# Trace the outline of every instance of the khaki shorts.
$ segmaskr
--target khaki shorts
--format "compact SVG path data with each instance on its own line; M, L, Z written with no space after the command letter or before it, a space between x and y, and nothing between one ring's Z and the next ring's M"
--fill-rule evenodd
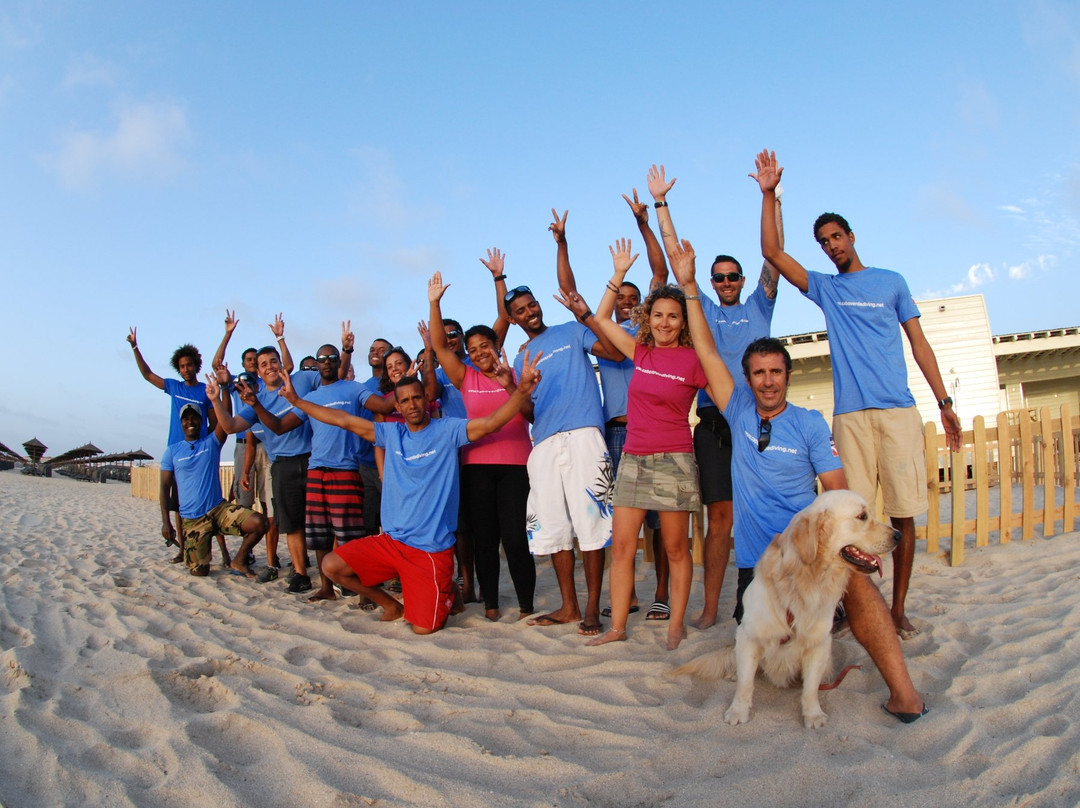
M647 455L633 455L624 453L616 481L613 502L614 507L625 507L659 511L697 511L701 506L698 484L698 470L694 455L690 453L662 453Z
M241 526L255 512L249 509L223 500L220 504L201 517L193 519L184 518L182 522L185 536L185 561L190 569L210 564L212 539L218 533L230 535L242 535Z
M842 462L848 486L873 505L879 483L883 494L883 512L888 517L912 517L927 511L927 488L923 425L918 410L914 407L904 408L863 410L834 416L832 425L834 441Z
M259 443L257 447L257 453L251 474L253 487L253 495L265 504L266 510L264 515L268 518L274 518L272 489L271 464L263 444Z

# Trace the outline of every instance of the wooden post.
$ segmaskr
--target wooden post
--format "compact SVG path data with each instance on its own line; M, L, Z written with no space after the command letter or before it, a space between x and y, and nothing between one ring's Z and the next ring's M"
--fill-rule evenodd
M1043 537L1048 538L1054 534L1055 513L1055 503L1054 498L1056 477L1055 473L1053 435L1053 422L1049 406L1043 406L1039 411L1042 445L1043 487L1044 506L1043 511Z
M1027 410L1020 410L1019 418L1022 496L1021 531L1021 537L1024 542L1033 538L1034 512L1034 493L1035 481L1033 431L1030 418Z
M951 499L952 520L951 527L950 566L958 566L963 563L964 557L965 522L965 488L963 482L966 476L965 450L962 446L960 452L950 452L950 462L952 482Z
M927 496L928 504L926 534L926 549L928 553L937 553L939 549L940 523L940 491L936 425L932 422L926 422L924 426L924 440L926 471Z
M1012 460L1012 431L1009 424L1008 412L1000 412L997 417L999 492L1000 499L999 518L999 543L1006 544L1010 542L1013 517L1011 509L1013 465Z
M989 523L989 484L987 462L987 447L985 423L982 415L977 415L973 422L973 469L976 492L976 547L984 547L988 545Z
M1072 532L1075 528L1075 459L1071 411L1068 404L1062 404L1060 410L1062 442L1061 459L1062 457L1063 489L1064 496L1063 505L1063 521L1062 532Z

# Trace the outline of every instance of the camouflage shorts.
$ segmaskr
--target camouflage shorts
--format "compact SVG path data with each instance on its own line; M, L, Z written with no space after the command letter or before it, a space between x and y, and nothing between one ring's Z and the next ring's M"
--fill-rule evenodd
M693 453L660 453L648 455L632 455L624 452L616 479L613 503L614 507L628 507L659 511L697 511L700 507L697 465Z
M184 555L187 566L192 570L204 565L210 565L212 539L216 534L241 535L241 527L255 511L223 500L220 504L201 517L182 520L185 538Z

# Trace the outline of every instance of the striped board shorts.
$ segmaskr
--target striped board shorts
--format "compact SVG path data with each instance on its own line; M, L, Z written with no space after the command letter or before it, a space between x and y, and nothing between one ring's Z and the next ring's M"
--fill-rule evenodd
M308 548L317 551L333 550L335 538L341 543L364 536L363 505L364 489L358 469L333 469L321 468L308 468L306 500L305 534Z

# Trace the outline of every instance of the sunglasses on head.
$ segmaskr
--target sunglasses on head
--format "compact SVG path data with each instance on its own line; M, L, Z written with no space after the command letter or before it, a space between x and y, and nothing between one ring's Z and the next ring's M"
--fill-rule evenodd
M759 425L758 448L758 452L763 452L769 445L771 438L771 424L770 420L766 418L762 418Z
M446 339L450 340L459 338L462 336L462 332L459 330L453 330L445 332Z
M532 294L531 289L527 286L519 286L507 292L504 296L504 303L507 304L517 297L526 294Z
M711 277L713 282L719 283L725 280L733 283L743 278L742 273L738 272L718 273L713 274Z
M340 356L336 354L330 355L323 355L321 354L315 357L315 361L318 363L323 363L335 361L340 361Z

